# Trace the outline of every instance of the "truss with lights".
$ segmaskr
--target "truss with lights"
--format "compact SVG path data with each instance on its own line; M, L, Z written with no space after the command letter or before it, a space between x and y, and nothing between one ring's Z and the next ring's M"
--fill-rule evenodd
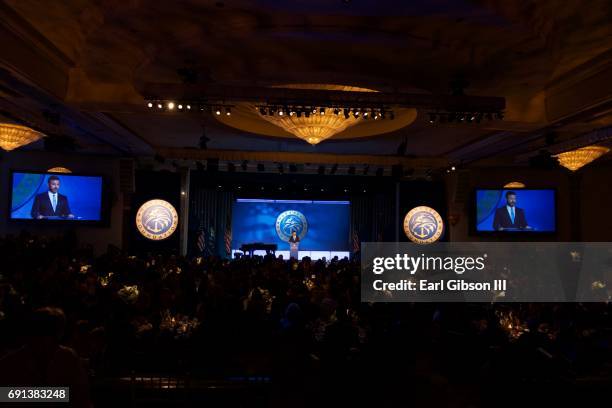
M176 112L199 113L213 114L219 116L223 115L230 116L233 105L221 104L213 104L184 101L151 100L149 100L146 105L149 109L162 112Z
M504 116L503 111L454 111L450 112L428 112L428 122L432 124L439 123L443 124L446 123L480 123L483 121L503 120Z

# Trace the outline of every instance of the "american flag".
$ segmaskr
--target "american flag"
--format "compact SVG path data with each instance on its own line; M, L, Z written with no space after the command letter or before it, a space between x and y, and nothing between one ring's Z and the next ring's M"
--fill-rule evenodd
M358 233L356 228L353 228L352 237L353 254L359 252L360 248L360 245Z
M231 218L232 217L228 216L226 222L224 238L225 248L226 255L231 255L232 230L231 227Z
M198 232L196 244L198 249L200 253L203 253L206 246L206 239L205 235L204 226L202 222L200 222L199 230Z

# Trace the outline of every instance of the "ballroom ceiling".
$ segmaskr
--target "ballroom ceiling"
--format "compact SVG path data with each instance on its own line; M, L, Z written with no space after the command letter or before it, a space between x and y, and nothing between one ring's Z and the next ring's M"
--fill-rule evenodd
M6 0L0 4L0 34L8 39L0 58L0 115L64 132L75 137L83 151L118 153L125 155L153 155L158 148L195 149L204 130L210 150L230 150L385 155L395 155L404 140L408 156L445 158L454 162L516 157L558 142L579 141L596 130L609 126L612 120L612 3L606 0L582 1L566 0L560 8L558 0L526 1L489 0L473 1L433 0L400 1L378 0L211 1L77 0L54 2L28 0ZM356 86L394 93L449 95L453 84L463 83L466 95L505 97L505 119L475 124L430 124L423 109L411 125L374 136L355 138L349 132L313 147L294 137L266 136L219 122L212 116L148 112L143 93L149 84L191 86L263 87L293 83L317 83ZM60 115L61 120L49 123L49 112Z

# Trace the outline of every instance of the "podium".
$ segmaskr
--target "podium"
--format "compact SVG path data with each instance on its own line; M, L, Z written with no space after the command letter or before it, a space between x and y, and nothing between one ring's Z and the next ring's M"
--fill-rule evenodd
M290 258L294 258L294 259L298 260L298 253L299 243L297 242L293 243L290 243Z

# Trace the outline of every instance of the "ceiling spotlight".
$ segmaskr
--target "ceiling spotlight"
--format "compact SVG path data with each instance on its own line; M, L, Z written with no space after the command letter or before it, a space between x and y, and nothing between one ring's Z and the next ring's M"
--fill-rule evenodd
M289 115L290 116L294 116L296 112L292 110L290 110Z
M325 115L325 109L326 108L322 107L320 109L320 115Z
M215 111L215 113L217 116L221 115L221 111L218 107Z
M160 103L158 103L157 107L160 109L164 108L162 107L164 106Z
M278 112L279 116L284 116L284 112L282 108L280 108Z
M354 117L358 117L360 115L360 111L358 110L354 110L353 113Z
M186 107L189 111L191 108L191 106L190 105L186 105Z
M154 105L150 102L146 105L150 108L154 107L152 106Z
M312 112L312 113L316 113L317 111L316 107L313 107Z
M436 114L432 113L430 113L429 116L429 123L433 123L432 124L436 121Z
M181 104L180 103L177 107L179 108L177 109L181 109L179 110L183 109L183 105Z
M226 116L231 116L231 109L230 107L226 107Z
M369 113L370 112L365 111L363 114L364 117L367 117Z
M172 102L169 102L168 105L167 104L169 110L173 110L175 106L176 105Z
M455 171L456 169L455 165L454 167L453 165L451 168L451 171Z

